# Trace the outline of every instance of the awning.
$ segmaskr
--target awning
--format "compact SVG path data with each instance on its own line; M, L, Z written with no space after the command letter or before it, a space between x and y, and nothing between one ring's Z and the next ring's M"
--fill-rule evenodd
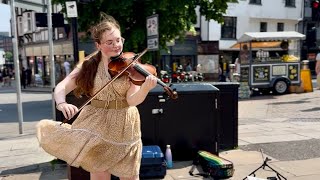
M292 40L302 40L306 38L307 37L303 34L293 31L285 31L281 32L248 32L243 34L238 40L238 42L242 42L257 41L273 41Z
M269 41L271 42L253 42L251 43L252 49L257 49L262 48L260 49L269 48L280 48L281 41L271 41L273 42ZM247 43L237 43L230 47L233 49L240 49L240 45L242 45L247 44L249 48L250 45Z

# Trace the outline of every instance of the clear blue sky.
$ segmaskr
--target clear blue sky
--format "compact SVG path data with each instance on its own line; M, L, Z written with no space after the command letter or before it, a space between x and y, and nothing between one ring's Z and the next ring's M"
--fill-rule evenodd
M11 31L10 24L11 14L10 10L10 6L5 4L0 4L0 32L9 32Z

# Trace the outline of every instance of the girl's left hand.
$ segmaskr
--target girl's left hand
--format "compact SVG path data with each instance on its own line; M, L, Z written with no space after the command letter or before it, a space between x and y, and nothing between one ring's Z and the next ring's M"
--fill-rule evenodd
M147 76L144 83L142 84L141 88L147 91L149 91L154 88L157 84L157 78L155 76L151 75Z

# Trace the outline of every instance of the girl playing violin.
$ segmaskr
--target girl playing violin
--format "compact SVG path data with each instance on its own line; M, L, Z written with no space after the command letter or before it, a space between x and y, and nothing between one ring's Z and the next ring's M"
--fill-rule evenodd
M91 180L103 180L110 179L112 174L119 177L122 180L135 180L139 179L139 172L142 148L139 112L136 106L144 101L149 91L155 87L157 83L157 78L151 75L147 77L141 86L134 85L129 79L127 75L123 75L118 78L93 99L90 104L84 107L75 121L71 125L58 123L51 120L43 120L38 123L37 128L37 136L40 144L45 151L58 158L65 161L72 166L81 167L89 172ZM124 39L121 36L120 27L116 20L110 16L102 14L102 21L91 29L92 36L98 51L91 55L89 59L80 64L63 80L56 87L54 93L54 98L56 102L58 110L62 112L66 119L71 119L79 110L77 107L66 102L66 95L74 90L76 96L84 95L91 96L107 83L111 78L108 69L108 64L111 60L111 57L117 56L122 52Z

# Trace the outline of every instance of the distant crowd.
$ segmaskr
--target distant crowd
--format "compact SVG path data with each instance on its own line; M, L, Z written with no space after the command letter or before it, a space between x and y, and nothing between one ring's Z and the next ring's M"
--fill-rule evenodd
M14 78L14 70L10 68L6 67L2 68L4 69L0 69L0 87L9 87L13 84L11 83ZM32 77L32 72L30 68L25 69L24 67L23 67L20 73L20 77L21 85L25 90L26 87L31 85Z

